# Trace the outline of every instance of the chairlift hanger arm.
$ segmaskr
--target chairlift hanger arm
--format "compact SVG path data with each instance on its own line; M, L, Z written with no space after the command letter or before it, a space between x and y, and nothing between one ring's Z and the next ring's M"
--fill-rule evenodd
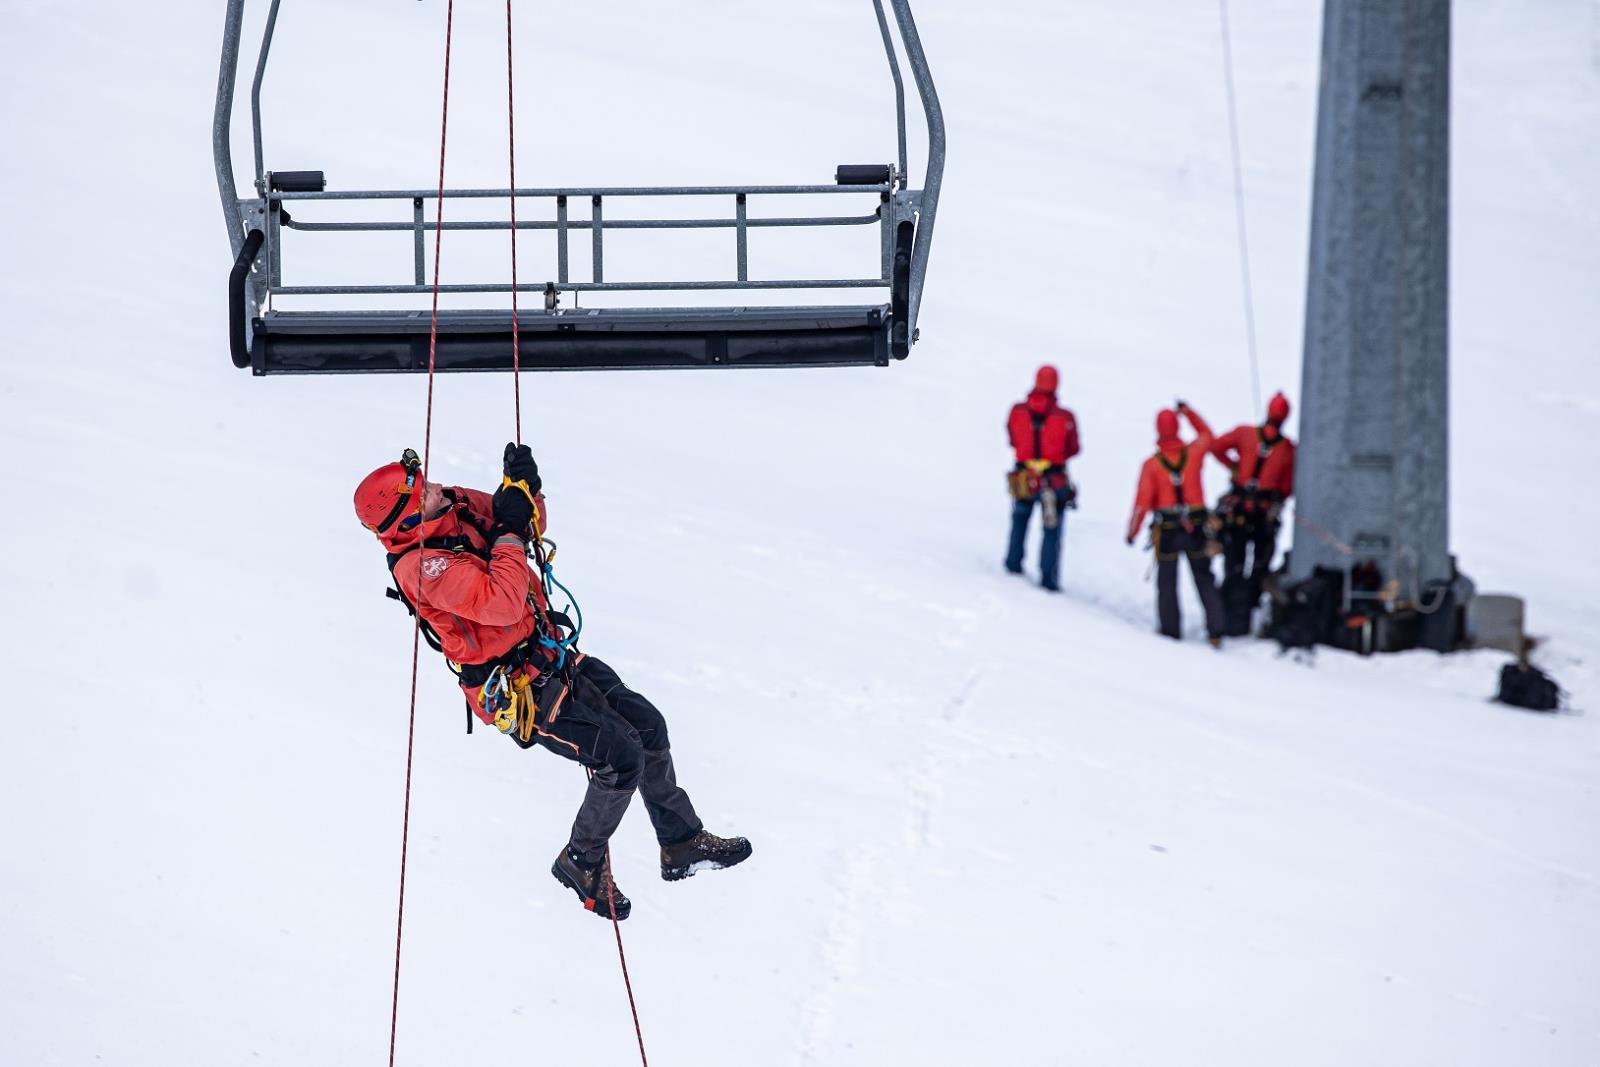
M939 101L908 0L890 0L922 104L928 129L927 170L918 204L919 216L911 259L910 278L910 327L914 343L924 278L942 183L946 152L945 126Z

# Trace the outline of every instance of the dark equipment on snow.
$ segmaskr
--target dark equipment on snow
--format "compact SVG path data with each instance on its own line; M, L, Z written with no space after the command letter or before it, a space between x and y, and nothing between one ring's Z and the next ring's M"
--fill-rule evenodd
M1499 687L1495 699L1505 704L1537 711L1559 711L1561 700L1561 690L1555 681L1538 668L1526 663L1514 662L1502 666L1499 681Z
M1309 648L1319 643L1332 643L1339 616L1339 609L1343 596L1345 576L1341 570L1319 566L1306 578L1283 587L1273 600L1273 609L1269 632L1284 651Z
M522 309L517 317L518 352L523 370L878 365L906 357L917 338L917 322L944 166L945 137L942 113L908 1L886 0L872 0L895 87L899 164L840 165L833 185L517 188L514 197L548 204L555 217L514 222L518 230L555 231L557 255L542 279L517 283L516 291L544 294L543 309ZM440 190L328 190L322 171L267 171L262 158L260 91L280 1L273 0L262 37L251 94L256 196L241 199L235 186L230 136L244 0L228 0L213 133L213 157L234 263L229 289L232 362L254 374L427 372L429 365L430 313L358 302L432 291L423 253L427 234L443 230L509 230L512 221L430 220L423 203L441 199ZM284 282L283 246L289 232L402 232L411 234L413 278L407 285L309 285ZM643 230L732 230L733 277L606 281L604 256L607 231ZM880 234L870 271L857 267L830 278L751 279L747 245L751 231L876 226ZM513 369L511 310L443 310L439 311L434 368L445 372ZM804 306L744 303L738 306L559 308L561 293L770 292L792 296L816 290L880 289L885 297L877 302ZM929 130L924 188L908 189L905 96L892 24L909 67ZM392 202L409 207L409 218L392 221L310 221L290 216L290 201L334 205L339 201ZM706 199L732 207L697 218L608 218L606 206L643 197ZM860 210L791 217L749 215L751 199L857 204ZM453 202L511 200L510 189L444 189L442 197ZM568 243L575 237L590 244L590 281L573 279ZM330 310L290 310L275 305L301 297L345 298L354 306ZM441 293L508 294L511 283L440 284Z
M1323 644L1364 655L1426 648L1445 653L1461 646L1464 612L1458 603L1472 600L1471 582L1459 574L1453 582L1430 583L1419 599L1414 592L1409 597L1394 578L1386 582L1376 560L1367 559L1352 564L1348 570L1319 565L1308 578L1290 582L1282 580L1291 570L1288 564L1275 577L1267 635L1277 640L1284 650Z

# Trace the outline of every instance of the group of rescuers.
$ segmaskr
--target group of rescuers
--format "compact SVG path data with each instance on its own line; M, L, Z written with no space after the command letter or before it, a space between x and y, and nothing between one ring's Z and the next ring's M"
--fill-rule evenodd
M1125 540L1133 545L1147 516L1156 565L1156 605L1160 633L1175 640L1181 637L1177 575L1179 559L1187 559L1203 609L1209 642L1218 647L1224 636L1246 636L1274 555L1282 508L1293 491L1295 444L1281 431L1291 407L1281 391L1269 400L1262 424L1242 424L1219 437L1193 408L1181 401L1155 415L1156 449L1141 465ZM1075 415L1056 400L1060 377L1053 365L1039 367L1033 390L1011 409L1006 426L1016 462L1007 479L1014 506L1005 569L1021 575L1027 530L1036 504L1042 513L1041 584L1046 590L1059 591L1062 526L1066 510L1076 506L1076 488L1067 474L1067 462L1081 450ZM1206 507L1201 471L1208 455L1226 467L1232 481L1214 509ZM1221 593L1214 582L1211 559L1220 552L1224 560ZM1180 418L1187 421L1195 436L1187 442L1180 434Z

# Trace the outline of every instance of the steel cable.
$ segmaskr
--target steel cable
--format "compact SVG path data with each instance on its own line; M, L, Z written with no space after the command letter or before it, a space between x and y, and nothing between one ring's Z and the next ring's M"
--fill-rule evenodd
M1238 246L1242 284L1243 302L1251 376L1253 410L1260 411L1260 387L1251 272L1249 262L1244 194L1228 8L1228 0L1219 0L1219 6L1232 165L1234 179Z

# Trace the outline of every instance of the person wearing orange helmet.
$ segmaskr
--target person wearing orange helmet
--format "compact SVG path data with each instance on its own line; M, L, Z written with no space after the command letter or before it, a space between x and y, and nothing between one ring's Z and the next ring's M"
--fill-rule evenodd
M1265 421L1259 425L1244 424L1214 439L1210 453L1230 469L1231 486L1221 499L1215 512L1222 523L1220 533L1224 563L1222 591L1227 636L1248 635L1253 611L1259 602L1275 550L1283 503L1293 494L1295 445L1281 430L1290 412L1290 402L1280 390L1268 402Z
M1015 454L1015 466L1008 476L1008 486L1014 502L1005 569L1014 574L1022 573L1027 529L1036 503L1041 507L1043 532L1040 553L1041 586L1049 591L1059 591L1059 566L1064 510L1075 507L1076 491L1067 475L1065 462L1081 450L1074 413L1057 403L1058 371L1048 364L1037 370L1034 390L1012 408L1007 421L1008 438Z
M1181 621L1177 588L1177 560L1186 555L1204 609L1208 638L1214 646L1220 645L1223 629L1222 612L1210 564L1212 550L1202 477L1202 464L1213 442L1212 431L1200 415L1180 400L1174 410L1163 409L1156 415L1157 449L1142 465L1133 508L1126 530L1126 542L1132 546L1147 514L1152 516L1151 541L1157 560L1157 608L1160 633L1175 639L1181 638ZM1188 420L1197 436L1187 444L1179 435L1179 415Z
M611 882L608 843L637 790L660 842L662 878L672 880L741 862L752 853L746 838L721 838L706 831L685 791L677 784L665 719L649 700L628 687L608 664L577 650L571 621L550 605L550 575L542 537L548 519L540 475L527 445L506 445L503 484L494 494L426 482L415 452L370 473L358 486L353 500L357 517L385 548L399 598L414 611L431 646L442 653L466 696L469 717L495 726L523 748L542 747L585 766L592 775L566 845L552 866L552 874L597 915L624 919L631 903Z

